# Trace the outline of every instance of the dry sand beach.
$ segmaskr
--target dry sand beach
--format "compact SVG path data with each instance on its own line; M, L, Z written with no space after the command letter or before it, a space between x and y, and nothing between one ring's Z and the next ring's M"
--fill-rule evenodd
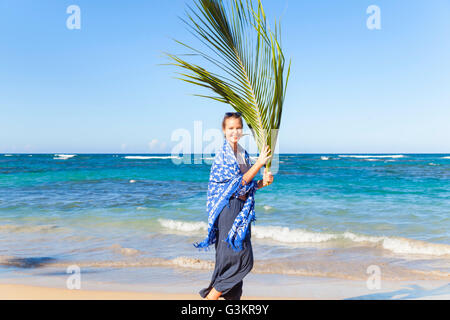
M145 292L119 291L76 290L31 286L14 284L0 284L0 300L203 300L199 295L193 294L174 294ZM243 300L278 300L283 299L278 297L252 297L244 297ZM283 298L284 300L289 298Z
M450 300L450 280L382 281L379 289L369 289L365 282L339 279L325 279L306 277L297 277L296 281L290 277L270 286L260 283L258 278L251 274L244 288L244 293L242 300L387 300ZM148 284L140 285L121 285L110 283L97 283L84 281L80 289L68 289L63 281L58 281L37 277L31 278L19 278L12 280L2 280L0 284L0 300L203 300L197 293L199 287L179 286L153 286Z

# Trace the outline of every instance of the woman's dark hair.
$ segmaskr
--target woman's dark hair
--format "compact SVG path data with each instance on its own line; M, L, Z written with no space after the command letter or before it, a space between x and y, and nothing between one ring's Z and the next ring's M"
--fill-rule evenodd
M242 128L243 128L243 124L242 115L240 112L230 112L225 114L222 124L222 128L225 129L226 121L231 118L240 119Z

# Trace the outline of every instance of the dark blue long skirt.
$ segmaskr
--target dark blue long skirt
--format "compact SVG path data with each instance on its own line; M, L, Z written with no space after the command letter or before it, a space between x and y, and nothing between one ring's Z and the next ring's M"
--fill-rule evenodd
M242 295L243 279L253 269L253 254L251 242L251 226L250 226L246 237L243 242L243 250L237 252L232 249L225 241L237 215L238 215L246 202L240 199L232 197L229 202L229 207L225 206L216 221L218 229L217 234L217 240L215 244L216 254L216 258L215 267L210 285L206 288L199 291L201 297L205 298L213 288L222 293L221 297L227 300L240 300Z

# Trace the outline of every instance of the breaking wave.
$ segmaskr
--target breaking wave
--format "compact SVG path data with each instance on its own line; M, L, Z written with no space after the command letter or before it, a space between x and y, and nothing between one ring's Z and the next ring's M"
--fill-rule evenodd
M359 235L355 233L349 232L340 233L314 232L302 229L292 229L288 227L268 226L258 226L252 225L252 239L261 239L270 240L280 244L316 244L329 242L346 240L354 244L365 245L380 247L395 253L401 254L439 256L450 256L450 245L434 243L400 237L378 236ZM162 227L170 230L194 233L197 234L207 232L207 224L204 222L194 222L160 219L158 220Z
M133 160L141 160L158 159L181 159L180 157L176 156L126 156L123 158Z
M402 155L339 155L339 157L344 158L355 158L359 159L376 158L392 158L396 159L399 158L403 158L406 156Z
M66 160L74 157L77 155L67 154L55 154L53 159L60 160Z
M204 222L189 222L173 220L163 219L158 219L158 220L161 225L162 226L167 229L186 232L190 232L207 231L208 227L206 223Z

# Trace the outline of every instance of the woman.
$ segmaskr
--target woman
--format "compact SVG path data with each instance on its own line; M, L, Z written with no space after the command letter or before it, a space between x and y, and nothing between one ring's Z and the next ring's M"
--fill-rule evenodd
M242 136L243 124L241 113L227 113L223 120L222 127L225 138L224 144L221 151L217 153L212 167L208 189L208 195L207 210L209 215L208 224L208 236L202 243L194 245L198 248L207 248L210 244L215 244L216 254L216 262L210 285L199 292L202 297L208 300L217 300L221 297L227 300L240 300L242 293L243 278L253 269L253 255L251 241L251 222L255 221L254 208L254 192L273 183L273 175L265 169L263 180L253 181L255 176L271 157L269 147L264 148L255 164L251 166L248 153L237 143Z

